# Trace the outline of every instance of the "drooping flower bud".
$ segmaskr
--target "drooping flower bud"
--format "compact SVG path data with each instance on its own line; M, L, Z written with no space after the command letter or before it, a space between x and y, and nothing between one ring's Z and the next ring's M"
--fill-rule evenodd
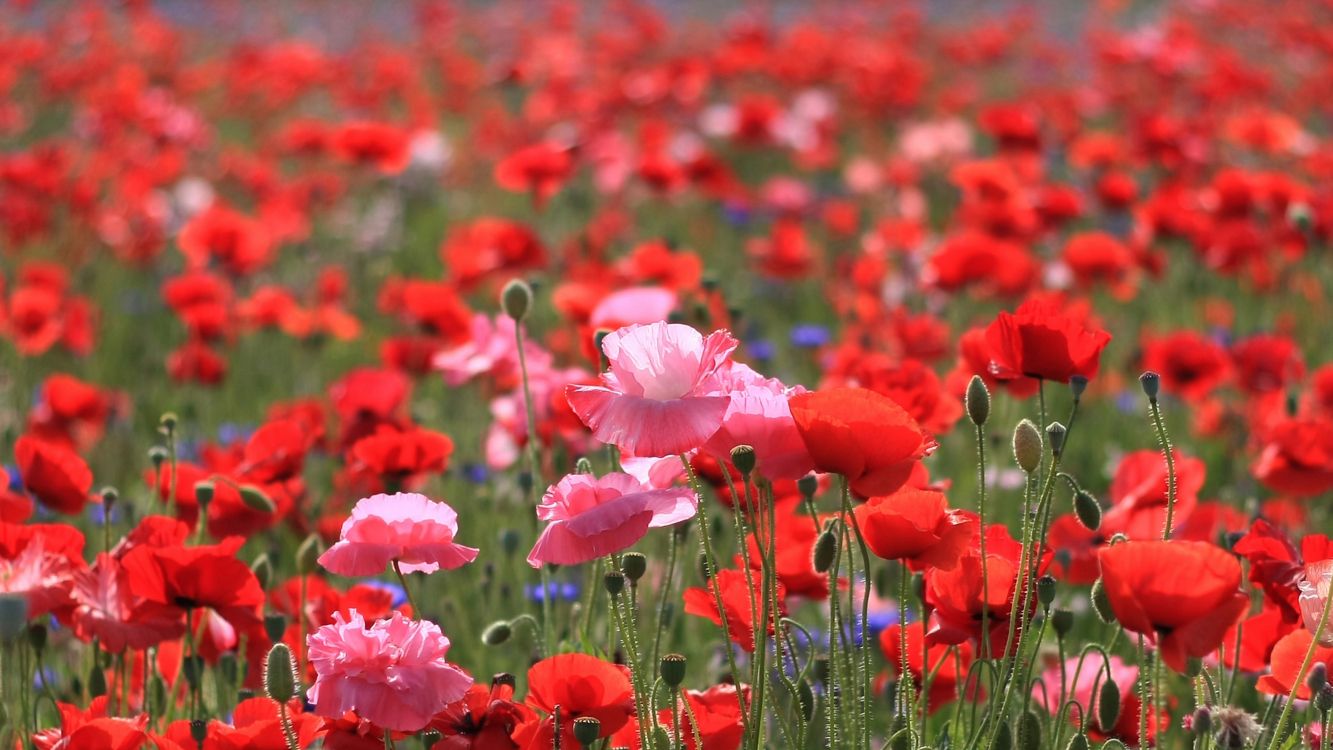
M1074 509L1076 517L1083 526L1092 532L1099 529L1102 518L1102 511L1099 503L1095 497L1086 491L1080 489L1074 496Z
M277 509L271 498L261 489L253 485L246 484L239 487L239 494L244 506L261 513L271 514Z
M1100 686L1095 711L1097 724L1101 731L1108 733L1112 731L1119 717L1121 706L1120 688L1108 674Z
M1116 618L1103 582L1100 577L1092 584L1090 595L1091 602L1098 617L1103 622L1109 624L1116 622Z
M509 640L512 635L512 625L507 621L501 620L493 623L485 628L482 633L481 638L482 642L488 646L496 646L501 645Z
M306 537L298 547L295 558L296 571L302 575L307 575L314 571L318 563L318 558L323 552L323 542L317 534L312 533Z
M826 573L832 565L837 549L838 539L831 530L825 530L819 536L813 548L812 561L814 569L820 573Z

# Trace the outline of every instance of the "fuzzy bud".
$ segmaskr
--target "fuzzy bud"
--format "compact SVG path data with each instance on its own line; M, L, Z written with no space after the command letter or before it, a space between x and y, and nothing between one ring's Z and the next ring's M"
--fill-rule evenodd
M575 464L575 474L592 475L594 472L593 466L590 460L586 457L580 457Z
M1030 474L1034 473L1039 466L1042 458L1043 444L1042 438L1038 429L1030 420L1024 419L1016 426L1013 434L1012 445L1014 456L1017 463L1024 472Z
M254 561L251 565L251 569L255 576L259 584L261 589L267 591L272 581L274 572L272 564L269 557L266 553L261 553Z
M820 573L826 573L832 565L837 549L838 539L831 530L825 530L819 536L813 548L812 561L814 569Z
M485 628L482 633L481 638L482 642L488 646L498 646L503 644L511 638L512 634L512 627L509 622L502 620L493 623Z
M1316 693L1313 702L1316 709L1322 713L1333 711L1333 684L1326 684L1321 690Z
M965 402L968 415L974 425L981 426L987 422L990 413L991 403L990 394L982 378L975 374L968 384L965 394Z
M1017 750L1041 750L1042 744L1042 728L1040 718L1032 711L1025 711L1019 718L1017 730Z
M1078 733L1074 735L1066 746L1065 750L1090 750L1090 746L1086 734Z
M520 322L525 318L531 307L532 301L532 291L530 286L521 279L513 279L504 286L501 295L501 304L505 314L515 321Z
M199 748L203 748L207 739L208 733L207 722L201 719L194 719L189 721L189 729L191 737Z
M1080 523L1088 530L1095 531L1099 529L1102 519L1102 510L1098 501L1093 495L1081 489L1074 496L1074 512Z
M1099 619L1103 622L1108 624L1116 622L1116 617L1111 605L1102 580L1099 577L1092 586L1090 594L1091 603Z
M297 572L302 575L307 575L314 571L318 563L318 558L322 554L324 546L318 535L312 533L303 540L296 552L295 561Z
M247 484L239 486L239 495L244 505L252 510L262 513L270 514L274 512L276 507L274 503L268 495L256 486Z
M1120 689L1114 680L1107 676L1100 686L1095 709L1095 714L1098 727L1104 732L1110 733L1118 720L1121 708Z
M268 653L265 664L264 679L264 689L269 698L280 703L285 703L295 697L297 681L296 668L290 649L286 644L280 642L274 644Z
M1306 683L1312 693L1316 693L1321 690L1328 684L1327 671L1327 665L1323 662L1317 662L1312 666L1308 675Z
M272 612L264 615L263 622L265 631L268 636L270 641L276 642L280 642L286 630L288 621L284 614Z

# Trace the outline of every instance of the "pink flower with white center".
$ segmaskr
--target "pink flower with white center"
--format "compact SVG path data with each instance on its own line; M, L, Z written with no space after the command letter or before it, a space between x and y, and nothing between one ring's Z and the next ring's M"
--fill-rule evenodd
M36 536L11 560L0 560L0 593L21 594L27 599L29 619L42 616L69 603L75 565L65 556L45 551L42 537Z
M414 621L397 612L367 628L362 614L353 609L347 619L338 611L333 616L334 622L315 631L307 639L309 659L317 674L316 681L306 696L320 716L340 719L347 711L354 711L362 718L386 730L414 732L424 728L437 713L447 705L462 698L474 681L470 676L445 660L450 642L437 624L427 621Z
M629 474L612 473L599 478L584 474L570 474L548 489L537 509L538 518L549 522L526 559L535 569L547 564L574 565L628 549L644 537L649 529L670 526L692 518L697 510L698 496L687 488L652 489Z
M1333 647L1333 616L1326 622L1322 631L1317 629L1330 592L1330 588L1333 583L1333 559L1312 563L1307 565L1304 579L1298 583L1300 592L1299 601L1306 627L1313 634L1320 645Z
M726 331L717 331L705 337L687 325L660 323L625 327L606 336L602 346L611 368L601 376L601 386L570 386L566 392L571 407L598 440L615 445L635 456L663 456L687 452L700 446L720 428L730 399L718 374L738 342Z

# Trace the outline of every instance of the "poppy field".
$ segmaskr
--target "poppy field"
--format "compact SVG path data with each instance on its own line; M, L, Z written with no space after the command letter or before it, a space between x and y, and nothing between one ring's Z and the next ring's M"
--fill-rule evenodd
M696 4L627 0L119 2L0 2L0 635L0 745L18 750L756 750L1333 749L1333 506L1333 5L1323 0L1041 3L895 2Z

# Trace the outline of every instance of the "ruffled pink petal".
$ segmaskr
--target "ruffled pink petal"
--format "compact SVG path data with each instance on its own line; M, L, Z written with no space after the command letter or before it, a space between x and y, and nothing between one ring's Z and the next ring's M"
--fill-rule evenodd
M571 386L567 392L569 403L581 420L592 429L596 439L619 447L632 455L643 456L664 456L687 452L700 446L720 428L729 400L725 395L661 401L619 394L604 388L593 386Z
M402 549L397 545L354 542L340 540L324 552L318 559L319 564L332 573L345 576L374 576L383 573L391 560L400 555Z
M647 533L652 516L650 511L645 510L628 518L620 525L602 532L582 535L571 530L569 522L559 521L553 522L545 528L527 557L528 564L537 569L544 564L572 565L586 562L628 549L636 543Z
M479 549L457 544L450 543L446 544L434 544L415 546L405 549L400 560L400 567L403 573L433 573L440 569L451 570L472 562L478 555Z

